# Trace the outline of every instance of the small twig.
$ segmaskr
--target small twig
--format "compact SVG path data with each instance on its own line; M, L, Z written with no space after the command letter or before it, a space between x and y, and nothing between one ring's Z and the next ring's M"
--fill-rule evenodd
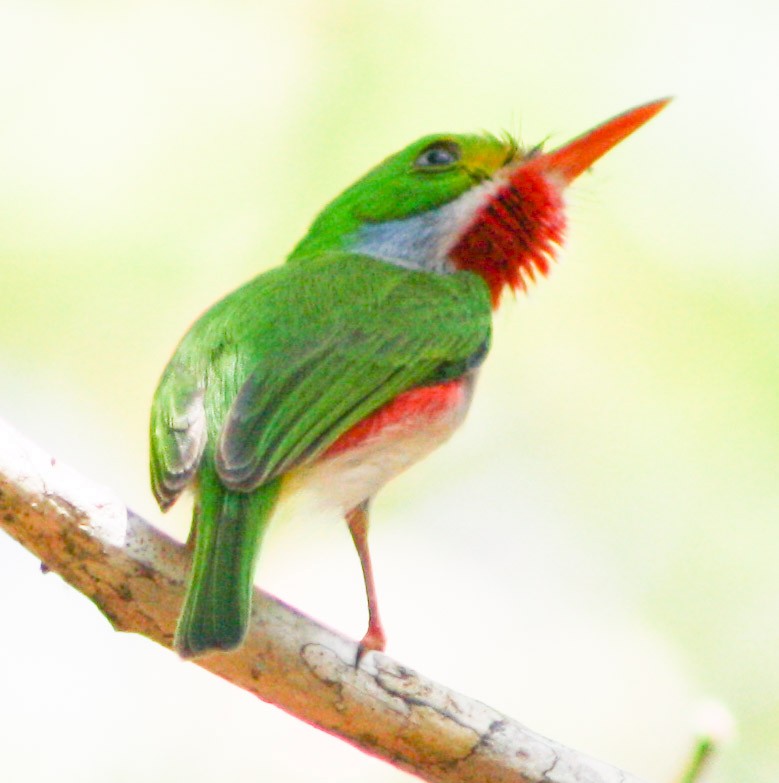
M539 735L485 705L435 683L384 655L371 653L355 668L356 644L308 618L261 591L256 591L250 632L242 648L230 654L213 654L194 661L200 666L292 714L427 781L447 783L639 783L638 779ZM54 571L95 603L117 630L141 634L170 648L189 558L185 549L129 510L110 491L92 484L63 464L56 462L0 420L0 526L41 560L44 568Z
M682 774L677 783L700 783L716 751L720 749L722 745L731 739L735 733L734 719L728 709L721 703L717 701L706 701L699 707L695 720L695 730L696 738L693 751Z
M709 760L715 749L715 745L709 737L698 740L687 767L679 779L679 783L698 783Z

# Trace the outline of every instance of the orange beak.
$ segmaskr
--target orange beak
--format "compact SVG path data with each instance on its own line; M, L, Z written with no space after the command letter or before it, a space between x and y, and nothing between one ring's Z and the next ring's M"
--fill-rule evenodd
M545 153L530 161L530 165L536 165L549 172L557 175L567 185L607 152L661 111L670 102L671 98L663 98L631 109L611 119L579 136L558 149Z

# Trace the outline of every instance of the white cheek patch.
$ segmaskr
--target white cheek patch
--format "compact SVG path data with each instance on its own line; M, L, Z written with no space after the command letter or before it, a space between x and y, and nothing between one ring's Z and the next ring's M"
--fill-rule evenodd
M365 223L347 242L347 248L353 252L371 256L377 259L407 268L424 270L443 274L453 272L455 268L449 258L449 252L470 224L483 204L490 200L505 182L505 176L500 176L476 185L451 202L408 218L377 223Z

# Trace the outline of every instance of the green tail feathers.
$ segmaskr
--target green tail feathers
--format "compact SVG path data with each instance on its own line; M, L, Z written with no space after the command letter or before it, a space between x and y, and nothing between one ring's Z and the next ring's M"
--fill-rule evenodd
M201 472L199 497L194 512L195 547L187 592L175 634L174 647L182 657L193 657L213 650L231 650L239 646L246 635L251 609L254 567L264 531L278 495L279 481L273 481L249 493L232 492L225 489L213 473L205 470Z

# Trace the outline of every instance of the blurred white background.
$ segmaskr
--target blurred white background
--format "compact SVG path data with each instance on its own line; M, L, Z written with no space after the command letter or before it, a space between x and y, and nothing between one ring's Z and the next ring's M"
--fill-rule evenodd
M148 406L160 372L187 325L218 297L282 259L323 204L379 160L426 132L509 129L530 145L546 138L556 145L636 103L675 93L674 104L585 175L571 194L569 243L549 278L502 308L471 417L450 444L384 491L375 506L372 541L390 655L542 732L659 783L673 779L691 744L692 716L702 698L727 702L740 727L709 779L773 783L779 776L779 519L779 272L776 3L770 2L526 3L504 0L361 2L73 2L5 0L0 7L0 415L79 471L115 489L132 508L183 538L189 521L185 502L163 519L151 498L146 470ZM143 639L116 635L93 607L0 533L0 775L4 780L43 781L390 781L410 778L242 693ZM293 519L271 531L257 581L293 605L358 639L366 622L360 570L344 525L330 520Z

